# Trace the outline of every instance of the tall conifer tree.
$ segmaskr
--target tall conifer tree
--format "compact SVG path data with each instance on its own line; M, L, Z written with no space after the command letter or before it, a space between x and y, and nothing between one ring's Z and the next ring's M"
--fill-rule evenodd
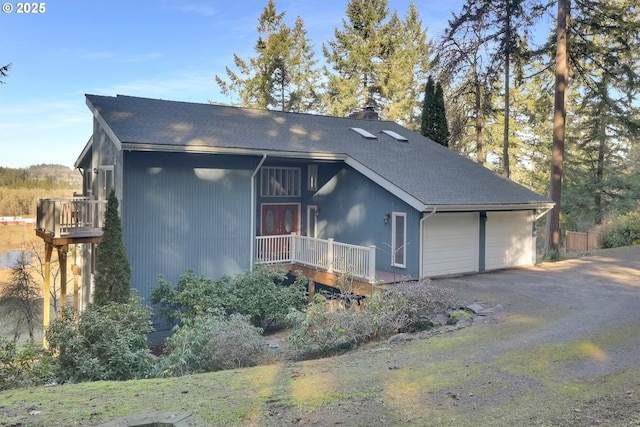
M101 243L97 246L96 265L96 270L94 279L95 287L93 302L97 305L106 305L112 302L124 303L128 301L131 295L131 286L130 282L131 270L130 264L125 252L122 234L122 228L118 210L118 201L115 190L111 190L108 199L103 229L103 235Z
M445 105L442 87L438 81L436 84L430 76L425 86L422 116L421 129L421 134L444 146L448 146L449 132L447 122Z

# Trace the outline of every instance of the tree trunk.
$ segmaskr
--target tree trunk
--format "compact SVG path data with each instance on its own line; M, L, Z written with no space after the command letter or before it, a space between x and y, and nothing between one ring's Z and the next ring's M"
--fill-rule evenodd
M557 31L556 72L554 107L553 140L551 164L550 189L550 197L555 204L554 208L550 212L547 218L547 240L546 245L547 253L560 250L561 238L559 216L561 208L561 198L566 118L568 83L568 51L567 44L568 22L570 11L571 0L558 0Z
M506 9L507 13L505 25L506 28L505 35L506 40L505 45L505 63L504 76L505 80L504 109L504 125L503 148L503 173L506 178L510 178L509 146L509 125L510 111L509 107L510 101L510 24L510 6L507 1Z
M481 90L479 82L476 81L475 100L475 108L476 112L475 125L476 151L476 160L478 164L484 165L485 159L483 149L483 123L484 119L483 115Z

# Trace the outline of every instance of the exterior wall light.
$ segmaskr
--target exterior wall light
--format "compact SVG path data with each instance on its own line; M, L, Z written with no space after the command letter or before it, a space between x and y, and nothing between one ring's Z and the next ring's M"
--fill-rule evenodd
M386 225L388 222L391 216L389 213L386 213L384 216L384 224Z

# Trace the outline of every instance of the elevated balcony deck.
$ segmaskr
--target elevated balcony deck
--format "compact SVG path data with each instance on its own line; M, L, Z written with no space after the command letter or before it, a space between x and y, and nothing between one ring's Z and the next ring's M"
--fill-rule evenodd
M102 237L101 221L107 201L99 201L91 197L74 197L57 199L42 198L38 200L36 227L36 234L49 244L57 246L79 243L99 243Z

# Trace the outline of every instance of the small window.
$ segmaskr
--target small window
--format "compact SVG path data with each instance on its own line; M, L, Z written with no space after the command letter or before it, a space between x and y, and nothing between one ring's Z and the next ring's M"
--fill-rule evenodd
M392 217L392 266L406 268L406 213L397 212L393 212Z
M317 206L309 205L307 208L307 236L313 238L317 238L317 220L318 210Z
M318 165L316 164L309 164L307 168L307 189L310 191L316 191L318 187Z

